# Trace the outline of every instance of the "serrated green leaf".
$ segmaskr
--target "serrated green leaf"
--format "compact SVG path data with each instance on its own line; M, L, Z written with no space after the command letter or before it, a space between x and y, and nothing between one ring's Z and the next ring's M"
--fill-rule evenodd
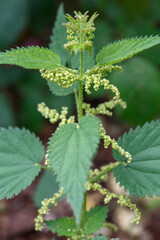
M23 129L13 128L10 127L9 129L1 129L0 132L0 199L3 199L4 197L9 198L17 194L31 184L34 179L38 174L41 167L34 165L42 160L44 153L44 148L38 138L32 133L27 130Z
M53 194L58 192L59 188L59 184L56 182L56 178L53 174L52 172L46 171L45 171L42 176L38 185L34 193L34 197L33 198L35 206L40 207L41 207L41 201L46 198L50 198L53 197Z
M54 133L50 140L48 148L49 154L48 159L50 159L50 165L57 175L57 179L64 188L68 201L70 202L73 209L76 220L79 224L81 211L81 207L83 200L83 195L85 191L84 185L87 180L87 176L90 168L92 164L92 158L96 151L99 141L99 121L96 117L85 116L80 119L79 126L75 123L76 124L68 124L61 127Z
M125 190L129 189L130 195L134 194L136 197L140 196L145 197L146 195L150 197L154 195L160 196L160 147L160 121L153 122L155 121L145 124L142 128L138 126L135 130L130 130L128 134L126 133L118 140L118 144L132 155L132 160L131 164L128 164L127 167L120 165L114 170L114 172L117 182L120 182L120 186L124 186ZM116 160L121 161L126 160L116 151L114 151L114 156Z
M48 80L47 82L50 90L54 95L59 96L66 96L74 92L72 91L75 89L77 89L78 84L75 82L72 87L68 88L64 88L60 86L55 82L52 82Z
M67 34L66 27L61 24L67 22L66 19L63 4L60 4L60 5L57 12L56 20L54 24L54 27L52 31L51 42L49 45L49 48L56 52L60 57L63 65L67 65L65 64L70 61L71 55L63 46L68 41L67 38Z
M58 236L63 236L70 237L76 235L77 229L76 223L74 218L72 217L62 217L64 218L56 219L57 220L44 221L47 226L50 228L48 229L58 234Z
M60 59L58 55L56 53L49 49L37 46L35 47L33 46L29 47L23 47L21 48L17 47L17 49L12 49L9 51L4 52L0 52L0 64L8 64L20 66L27 69L41 69L43 68L49 70L56 68L60 65Z
M91 239L94 240L109 240L109 239L105 237L107 236L97 236Z
M84 227L84 232L85 234L89 234L93 233L97 231L102 227L103 223L105 223L106 215L108 211L108 207L96 206L96 207L90 210L91 211L87 213L86 217L86 221Z
M105 237L107 236L97 236L91 239L94 240L119 240L119 238L114 238L110 239Z
M137 37L129 39L125 39L109 44L105 47L97 54L96 59L97 63L101 65L107 65L119 62L126 59L131 57L136 54L144 50L156 45L160 43L160 37L158 36L152 36L148 37L147 36L143 37Z

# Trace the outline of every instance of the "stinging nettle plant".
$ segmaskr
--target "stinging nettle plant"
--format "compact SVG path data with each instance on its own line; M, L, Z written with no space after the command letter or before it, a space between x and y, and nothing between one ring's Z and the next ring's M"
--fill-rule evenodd
M38 111L53 124L59 122L56 132L50 137L46 155L44 148L38 138L28 130L9 127L8 129L0 128L0 199L12 197L29 186L42 169L49 171L55 176L59 184L59 193L53 193L53 197L44 199L35 220L35 229L41 232L44 223L59 236L65 236L69 239L82 239L107 240L106 236L100 236L94 237L94 233L102 227L108 227L113 225L106 222L109 203L114 197L119 205L128 207L135 212L134 223L139 223L141 215L135 204L130 201L130 195L146 197L155 195L160 196L160 135L160 121L153 121L126 133L116 141L109 136L104 128L99 115L112 116L112 109L118 105L125 109L126 104L120 97L119 90L106 78L107 74L115 70L123 71L122 67L114 64L131 57L142 51L160 43L160 36L140 37L126 39L109 44L99 51L95 58L92 40L94 36L94 21L98 14L93 14L90 19L87 13L76 12L74 17L67 14L65 19L62 4L59 9L49 48L37 47L23 47L0 53L0 64L10 64L20 66L27 69L36 69L40 71L42 77L47 80L49 87L53 94L64 96L74 92L77 111L77 116L67 116L68 108L64 106L60 113L55 109L49 109L44 102L38 104ZM74 217L64 217L56 220L44 221L43 216L49 213L50 204L57 206L57 200L65 195L73 210ZM89 104L83 101L83 91L91 95L91 85L97 91L101 85L107 90L111 90L114 95L112 99L101 104L94 108ZM104 143L104 148L112 147L115 162L103 166L99 169L91 169L93 157L96 153L101 138ZM108 181L108 174L113 170L116 181L129 190L129 195L112 193L100 183ZM97 206L86 213L86 193L91 190L100 192L104 197L104 206ZM45 153L45 165L40 164Z

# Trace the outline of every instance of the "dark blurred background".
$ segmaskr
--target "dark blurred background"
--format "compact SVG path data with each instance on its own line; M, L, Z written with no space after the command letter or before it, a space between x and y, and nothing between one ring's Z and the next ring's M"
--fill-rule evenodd
M72 14L75 9L84 12L88 10L91 16L95 11L99 13L99 17L96 20L96 29L94 42L96 52L109 42L124 38L128 38L137 36L154 35L160 34L160 0L104 0L69 0L65 1L47 0L0 0L0 51L19 46L38 45L47 47L50 42L50 38L58 7L63 1L65 12ZM160 44L120 64L124 69L124 74L114 73L109 75L109 79L118 87L121 93L121 98L127 102L128 107L126 110L116 109L114 116L107 124L111 124L114 132L115 137L124 130L137 125L142 125L147 121L158 119L160 115ZM25 127L35 132L39 135L44 136L46 132L51 131L47 121L37 111L37 104L43 101L47 103L50 107L59 109L64 105L70 107L70 113L75 113L75 106L74 99L72 94L64 97L58 97L53 95L49 90L45 80L41 78L38 71L27 71L17 67L5 65L0 67L0 127L12 126ZM86 96L87 100L94 105L109 98L109 95L102 88L98 92L94 92L92 96ZM5 203L0 201L0 211L5 212ZM156 240L160 239L160 235L155 235L156 237L145 238L145 240ZM1 239L15 239L21 240L25 238L4 237L5 235ZM158 228L160 228L160 219L158 219L159 223ZM124 128L120 131L118 126ZM153 232L158 231L155 228ZM47 240L52 238L43 238ZM34 239L42 239L39 237ZM33 239L28 237L27 239Z

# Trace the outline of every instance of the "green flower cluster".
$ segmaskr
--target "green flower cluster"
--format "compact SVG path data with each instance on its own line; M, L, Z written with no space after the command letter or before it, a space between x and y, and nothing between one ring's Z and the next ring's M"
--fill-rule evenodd
M46 79L51 81L52 82L57 82L58 85L63 87L64 88L68 88L72 86L74 82L78 81L79 79L78 71L67 68L61 66L61 67L52 70L48 70L42 69L40 70L41 76Z
M141 214L138 209L137 210L136 204L131 203L129 196L125 195L118 195L114 193L110 193L107 189L103 188L99 183L93 183L87 182L85 185L85 187L87 191L91 190L91 189L95 191L99 191L102 195L105 195L104 202L106 204L108 204L113 198L117 198L118 199L117 202L119 204L122 206L124 206L128 207L132 210L133 210L136 216L136 218L131 222L138 224L140 220L141 216Z
M59 189L59 192L54 194L53 198L45 199L40 203L42 203L42 207L38 210L38 215L36 219L35 220L35 230L37 231L41 231L43 228L43 215L45 215L49 213L49 205L52 204L55 206L57 206L58 202L57 204L57 199L61 197L63 194L64 187L63 189L63 187Z
M107 76L107 72L111 72L114 70L119 70L121 74L123 71L122 67L117 65L113 66L114 65L102 66L96 65L96 66L91 69L92 70L87 70L84 75L84 80L86 80L85 85L85 90L87 94L91 94L91 92L89 89L93 83L93 87L95 90L96 91L98 90L100 86L104 86L104 89L110 89L115 95L114 99L118 99L120 96L119 90L113 85L109 83L111 82L105 78L103 78Z
M127 163L130 164L132 159L132 158L130 153L125 151L124 149L119 146L117 142L108 135L106 135L106 132L102 124L100 124L100 135L103 140L104 138L104 148L108 148L108 147L111 143L112 148L119 151L121 155L126 157L127 159Z
M47 120L48 118L50 122L54 124L55 123L59 120L59 114L57 110L55 109L49 109L43 101L42 103L38 104L37 110L42 114L42 116L46 118Z
M109 110L111 110L118 105L119 105L123 108L126 108L126 103L121 99L116 99L118 100L113 100L107 101L98 105L96 108L92 107L91 108L91 104L85 103L83 103L83 109L84 109L86 114L92 115L101 114L109 116L112 116L112 112Z
M47 119L49 119L50 122L54 124L55 123L60 120L59 127L68 123L74 123L75 121L75 116L70 116L67 120L68 108L69 107L62 107L61 114L58 113L57 110L53 109L49 109L43 101L42 103L38 104L38 108L37 108L38 110L42 115L43 116Z
M50 167L49 162L50 164L50 159L48 159L48 154L49 156L48 151L47 149L47 153L45 155L45 164L48 168L49 169Z
M68 22L64 24L66 26L67 30L67 34L68 34L67 38L69 41L63 46L72 54L75 52L79 51L88 50L90 54L92 50L93 44L91 40L92 38L93 40L94 36L93 32L95 31L94 22L95 18L99 15L95 13L94 13L90 19L88 21L89 16L88 15L87 16L88 12L86 12L83 14L80 12L77 13L75 10L75 14L74 19L71 15L67 14L66 15L67 19L69 20Z

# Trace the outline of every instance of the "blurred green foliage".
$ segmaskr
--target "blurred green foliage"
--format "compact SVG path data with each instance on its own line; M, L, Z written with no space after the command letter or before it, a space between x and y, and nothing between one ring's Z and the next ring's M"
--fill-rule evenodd
M28 1L26 0L16 0L12 1L6 0L1 0L0 3L0 29L0 49L2 50L15 43L20 35L25 29L27 25L29 14L28 9L29 11Z
M128 37L145 35L160 34L160 13L159 15L160 4L160 0L144 0L146 1L132 0L88 0L64 1L65 12L73 13L73 10L79 10L83 12L89 10L90 14L96 11L100 14L96 21L95 44L95 54L101 48L109 42ZM48 86L38 73L32 72L27 72L19 68L7 66L1 66L0 71L0 126L14 125L25 126L31 130L38 131L43 125L45 121L37 111L37 104L42 101L46 102L49 106L59 108L63 105L70 105L73 112L75 108L74 98L72 94L65 97L54 96L49 90ZM157 118L160 114L160 110L159 106L160 100L160 59L159 55L160 51L160 45L143 52L141 56L123 63L124 72L121 76L117 73L110 76L112 80L120 89L122 98L128 102L128 109L123 111L117 110L117 114L126 121L132 124L142 124L146 121ZM39 45L48 46L53 24L60 1L44 0L0 0L0 52L15 46ZM108 99L108 95L102 89L98 92L95 92L93 96L88 100L95 103L96 100L100 101L101 97Z
M128 107L124 110L117 108L117 112L130 123L138 124L143 125L147 121L151 121L160 114L160 110L159 106L160 102L160 75L157 66L147 59L142 58L137 56L130 60L121 64L124 70L122 74L115 72L110 76L112 83L117 86L121 94L121 98L127 102Z
M14 125L15 122L14 113L12 109L12 108L9 98L6 97L8 96L3 93L0 93L0 117L1 115L0 120L0 125L6 127L8 127L10 125Z

